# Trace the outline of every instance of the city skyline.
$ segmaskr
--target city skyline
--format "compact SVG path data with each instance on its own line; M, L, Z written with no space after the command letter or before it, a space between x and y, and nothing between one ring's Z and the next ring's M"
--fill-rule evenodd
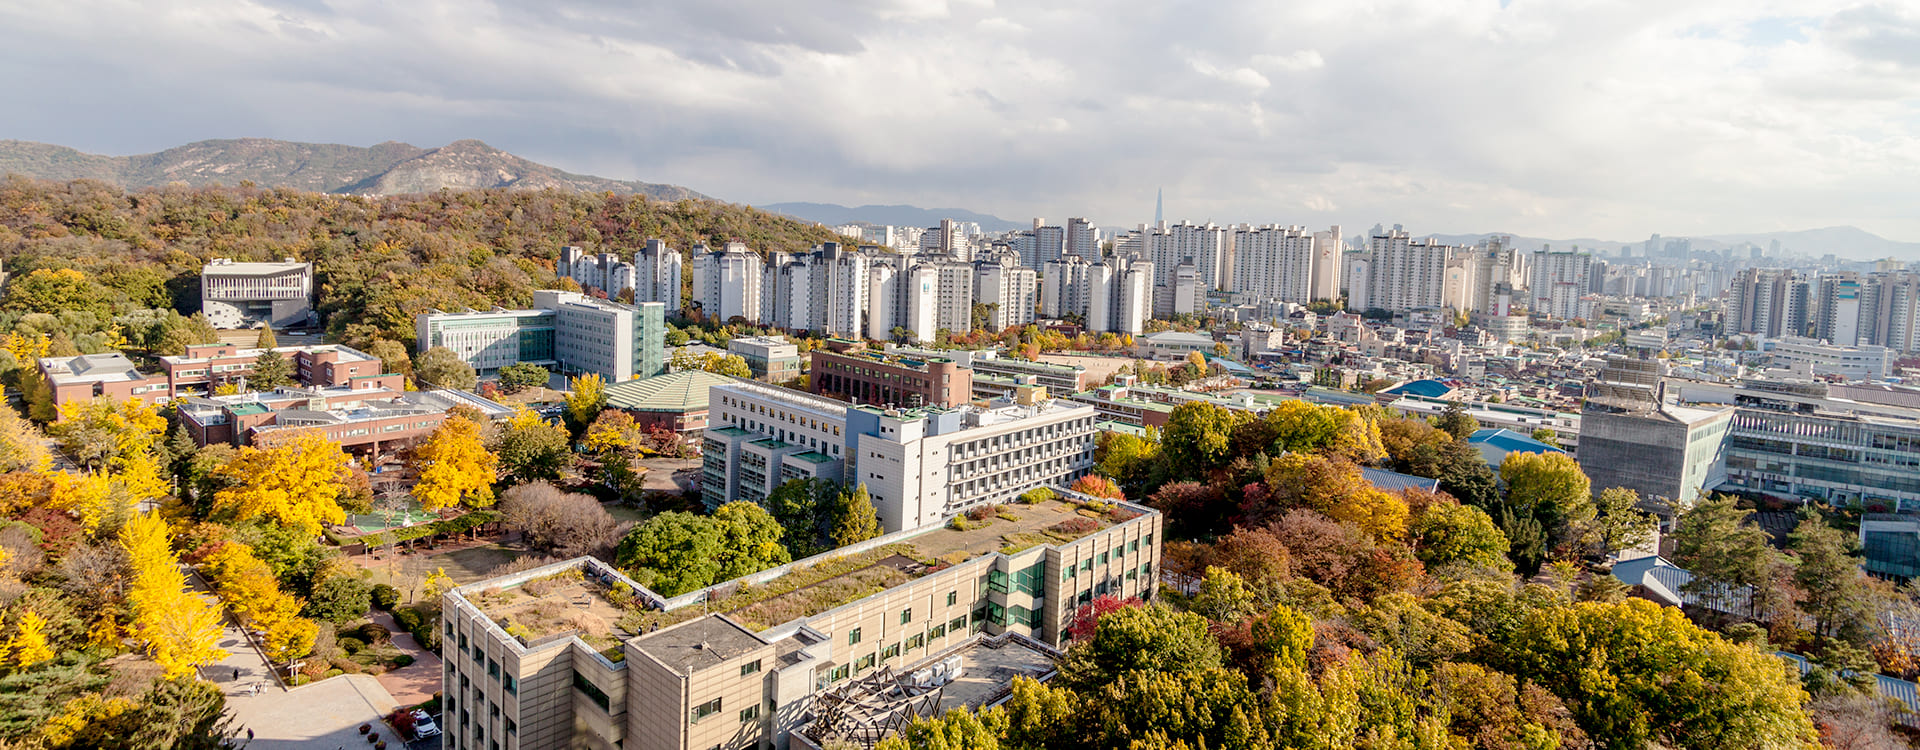
M821 8L743 3L686 7L551 3L535 10L479 1L406 5L260 0L171 7L0 4L0 93L19 105L0 117L0 135L112 154L144 153L207 138L253 136L366 145L393 139L429 145L469 137L575 172L679 184L731 201L757 204L795 200L959 206L1002 216L1102 216L1104 226L1146 221L1159 188L1169 193L1168 221L1334 224L1620 239L1855 226L1894 240L1920 240L1913 176L1920 173L1915 120L1920 13L1871 5L1635 4L1565 8L1528 2L1274 7L1257 3L1085 10L929 2Z

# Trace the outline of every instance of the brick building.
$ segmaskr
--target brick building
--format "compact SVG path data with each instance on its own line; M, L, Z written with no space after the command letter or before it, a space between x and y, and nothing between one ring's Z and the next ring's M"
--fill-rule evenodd
M845 353L817 350L812 353L812 368L808 386L813 393L856 403L913 408L928 406L951 408L969 403L972 397L972 369L951 360L940 357L908 356L860 350Z

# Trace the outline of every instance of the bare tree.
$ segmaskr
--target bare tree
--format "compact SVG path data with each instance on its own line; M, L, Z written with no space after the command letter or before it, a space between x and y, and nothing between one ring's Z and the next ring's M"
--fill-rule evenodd
M563 558L589 554L603 554L618 542L621 525L593 498L583 494L564 492L544 481L513 487L503 494L499 508L506 526L522 531L529 546L538 552Z
M86 543L75 546L62 557L58 566L62 579L61 588L81 601L104 601L118 598L122 594L123 575L130 564L121 545L110 541L96 544Z

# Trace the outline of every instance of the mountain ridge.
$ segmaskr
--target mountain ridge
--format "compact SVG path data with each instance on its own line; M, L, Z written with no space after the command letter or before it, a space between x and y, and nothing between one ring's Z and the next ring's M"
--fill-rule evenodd
M626 181L576 174L531 161L472 139L456 140L442 147L425 148L391 140L367 147L252 138L203 140L148 154L112 156L85 153L69 147L29 141L0 140L0 172L52 180L95 179L131 189L160 187L177 182L198 186L251 181L259 185L332 193L388 195L430 192L444 188L469 189L491 188L554 189L644 195L661 200L704 199L709 197L678 185Z

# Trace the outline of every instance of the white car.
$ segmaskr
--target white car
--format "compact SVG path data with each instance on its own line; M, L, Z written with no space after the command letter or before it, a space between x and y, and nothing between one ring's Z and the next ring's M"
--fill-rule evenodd
M413 733L416 739L437 736L441 734L440 729L429 714L423 710L415 709L412 713L414 718Z

